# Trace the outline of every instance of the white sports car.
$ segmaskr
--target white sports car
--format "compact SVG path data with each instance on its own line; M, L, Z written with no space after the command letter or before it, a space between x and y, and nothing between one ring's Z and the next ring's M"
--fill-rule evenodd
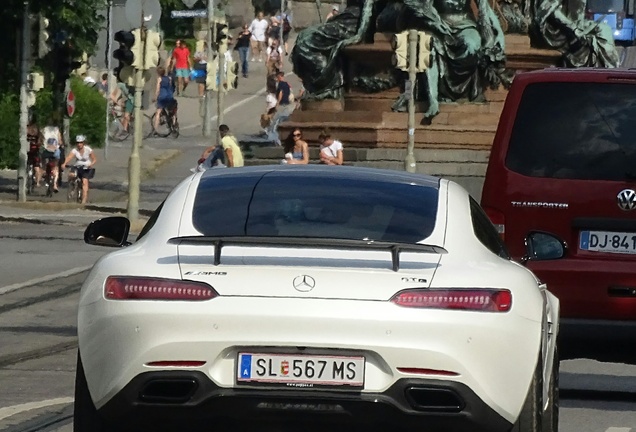
M526 267L510 260L496 231L478 204L456 183L438 178L392 171L347 167L285 165L211 170L194 174L179 184L152 216L134 244L127 243L129 221L117 216L93 222L84 233L87 243L121 247L97 261L82 287L78 322L79 350L76 384L74 431L79 432L112 431L271 430L422 431L553 432L558 430L558 358L556 352L559 303ZM551 256L562 246L535 232L528 239L528 260Z

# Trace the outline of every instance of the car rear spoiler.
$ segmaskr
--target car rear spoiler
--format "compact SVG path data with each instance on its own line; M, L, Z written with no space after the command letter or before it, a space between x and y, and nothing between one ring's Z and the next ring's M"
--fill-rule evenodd
M191 244L203 244L214 245L215 250L214 257L214 265L220 265L221 251L224 246L251 246L307 248L362 250L385 250L391 252L393 271L399 271L399 253L404 252L413 252L439 254L447 254L447 250L442 247L434 245L402 243L366 240L319 238L295 237L262 237L251 236L229 237L197 236L185 236L170 238L168 243Z

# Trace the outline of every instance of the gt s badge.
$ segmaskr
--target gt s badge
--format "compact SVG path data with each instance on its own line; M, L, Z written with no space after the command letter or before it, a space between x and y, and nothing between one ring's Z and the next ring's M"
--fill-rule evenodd
M427 280L422 278L408 277L403 277L402 276L401 281L408 283L427 283Z

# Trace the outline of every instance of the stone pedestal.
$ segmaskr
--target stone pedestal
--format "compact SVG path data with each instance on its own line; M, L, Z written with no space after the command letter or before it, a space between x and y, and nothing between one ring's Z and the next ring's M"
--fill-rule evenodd
M377 33L372 44L360 44L348 47L343 51L346 86L343 101L329 100L304 103L301 111L294 112L288 121L279 127L280 136L286 136L292 128L301 128L310 145L317 144L317 138L321 130L327 126L348 148L405 148L408 141L408 114L392 112L391 107L401 91L396 87L377 93L364 93L350 86L356 76L381 74L390 72L392 52L390 41L392 35ZM416 104L415 148L432 149L458 149L489 150L491 145L507 92L505 89L485 91L486 102L474 103L466 101L440 104L440 112L429 125L420 125L425 107L423 103ZM525 71L558 66L561 56L558 52L531 48L528 36L520 35L506 35L507 68L516 71Z

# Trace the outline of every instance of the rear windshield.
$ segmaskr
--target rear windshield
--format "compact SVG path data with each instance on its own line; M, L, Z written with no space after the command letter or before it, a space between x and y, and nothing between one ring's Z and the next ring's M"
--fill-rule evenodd
M339 239L364 239L393 242L415 243L429 236L434 228L438 202L438 189L434 187L402 183L389 183L382 181L351 179L333 179L308 175L296 175L288 173L283 176L245 177L225 176L202 178L196 196L193 211L193 223L196 229L206 236L240 236L307 237Z
M515 122L506 159L506 166L511 170L527 176L568 179L611 180L622 181L636 179L636 85L613 83L538 83L530 85L525 89Z

